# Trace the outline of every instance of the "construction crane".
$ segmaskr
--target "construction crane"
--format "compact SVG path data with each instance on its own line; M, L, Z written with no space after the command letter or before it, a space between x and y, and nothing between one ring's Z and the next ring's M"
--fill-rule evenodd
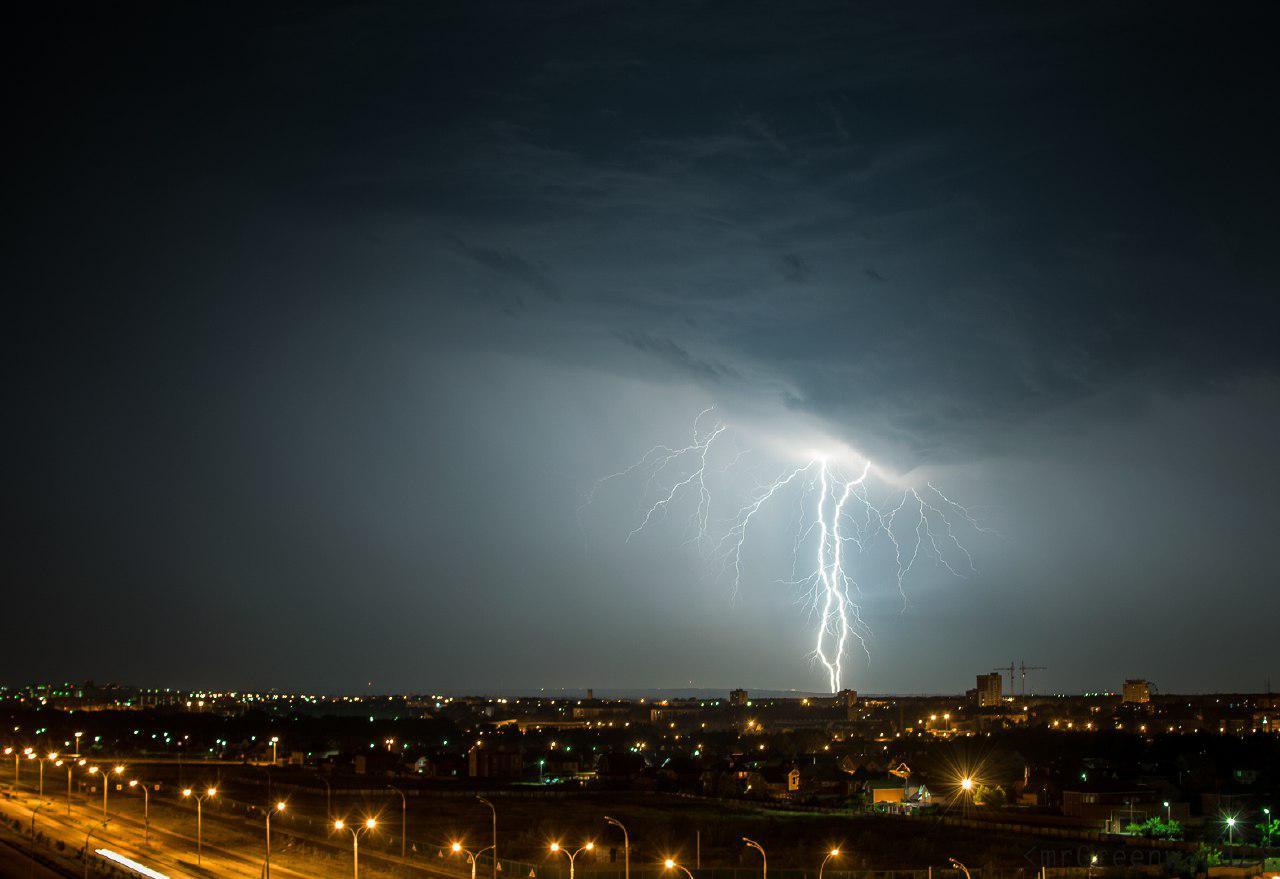
M993 669L993 673L998 673L1003 674L1007 672L1009 679L1009 694L1013 695L1015 687L1015 674L1020 671L1020 695L1026 695L1026 680L1028 671L1032 671L1047 670L1047 667L1039 666L1028 666L1023 659L1018 665L1013 662L1006 668Z
M1047 667L1039 666L1027 666L1025 660L1020 663L1021 679L1021 695L1025 695L1027 691L1026 688L1027 671L1032 671L1047 670Z

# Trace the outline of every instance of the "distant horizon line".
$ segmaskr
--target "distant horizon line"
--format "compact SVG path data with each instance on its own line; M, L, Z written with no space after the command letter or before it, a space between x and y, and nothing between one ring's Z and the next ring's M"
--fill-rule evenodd
M737 687L590 687L534 687L520 686L503 689L489 687L410 690L310 690L305 688L251 687L150 686L86 680L85 681L39 682L16 684L0 684L0 692L59 687L79 687L111 688L149 693L172 693L226 695L255 694L282 696L353 697L400 697L497 698L588 698L588 693L597 698L651 698L657 696L693 698L726 698L735 690L744 690L748 695L763 698L807 698L830 699L839 695L828 692L796 689ZM1122 690L1103 689L1074 692L1052 691L1001 694L1001 698L1070 698L1107 697L1122 696ZM848 688L860 698L876 699L884 698L966 699L966 692L866 692ZM1222 690L1153 692L1151 697L1196 696L1235 696L1248 697L1276 695L1269 689L1265 691Z

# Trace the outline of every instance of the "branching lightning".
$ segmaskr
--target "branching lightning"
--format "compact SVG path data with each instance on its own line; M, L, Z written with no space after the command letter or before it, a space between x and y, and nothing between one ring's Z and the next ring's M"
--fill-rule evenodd
M744 576L744 554L754 521L766 506L788 492L797 495L799 507L793 526L791 585L798 588L817 625L811 659L822 668L832 693L841 691L849 643L855 640L869 660L870 629L863 620L857 599L861 589L848 564L847 549L851 545L860 559L880 537L887 541L892 554L889 577L902 600L903 611L909 606L905 582L921 558L928 558L951 574L962 578L976 572L971 554L957 536L956 526L990 534L966 508L928 483L918 487L895 488L886 481L882 499L872 500L873 464L866 459L853 469L820 453L755 485L744 498L718 517L713 515L713 484L740 467L749 453L739 447L719 454L730 426L716 418L709 428L702 423L714 417L714 405L694 418L691 443L680 447L654 446L632 465L594 481L580 510L591 504L604 484L638 475L646 477L636 526L626 535L627 542L669 515L675 506L690 497L689 540L705 548L714 576L727 582L736 596ZM813 566L800 563L808 545ZM715 455L730 458L723 466L716 466Z

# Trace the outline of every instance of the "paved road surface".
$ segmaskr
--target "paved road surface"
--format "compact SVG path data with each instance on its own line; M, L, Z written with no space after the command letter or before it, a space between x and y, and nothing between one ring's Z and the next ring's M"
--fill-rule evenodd
M260 879L262 870L260 857L252 858L206 845L201 866L195 865L194 840L153 826L151 847L139 844L140 829L132 821L112 820L104 831L92 808L87 814L81 807L74 807L70 817L60 805L43 809L37 817L37 829L53 840L60 840L65 844L67 853L73 856L85 846L86 832L96 827L91 839L91 849L106 847L176 879L208 879L216 876L231 879ZM7 819L19 819L28 827L33 809L39 802L34 796L19 794L11 798L0 798L0 815ZM273 862L272 873L276 879L316 879L317 873L302 874ZM12 876L19 879L27 874L21 870Z
M179 823L176 828L169 822L152 821L150 845L144 845L142 816L114 813L104 831L97 797L74 803L69 815L62 795L46 799L37 817L37 829L51 839L64 843L64 855L82 872L84 863L77 856L84 849L86 832L94 828L92 849L106 847L177 879L206 879L213 876L235 879L262 879L262 845L255 839L258 827L224 815L206 815L202 864L195 865L194 821ZM350 875L350 861L341 842L336 848L339 858L325 854L303 861L287 852L289 838L317 848L319 852L335 852L334 840L294 827L282 829L275 841L272 874L277 879L345 879ZM377 865L409 867L425 879L459 879L459 873L415 858L410 864L384 852L361 851L361 867L372 875L378 875ZM0 794L0 819L21 821L24 832L30 825L32 809L42 802L32 790ZM226 840L229 832L238 842L221 847L213 843ZM0 869L0 879L6 879L10 874Z

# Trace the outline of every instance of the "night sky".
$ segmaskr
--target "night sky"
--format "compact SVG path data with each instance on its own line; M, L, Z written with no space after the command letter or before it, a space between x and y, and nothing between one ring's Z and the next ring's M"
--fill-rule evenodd
M487 691L553 687L823 687L808 657L812 625L789 583L792 501L761 520L736 595L689 536L690 497L628 541L646 497L643 477L592 485L660 444L688 443L693 418L713 403L747 461L720 476L739 497L814 444L853 448L905 482L932 481L999 534L965 534L977 573L921 564L907 580L908 608L878 567L861 580L871 656L850 654L846 684L864 692L958 692L995 666L1026 658L1042 690L1118 689L1124 677L1149 677L1165 692L1280 687L1277 440L1280 436L1279 58L1274 4L408 3L392 4L44 5L12 23L6 221L3 682L81 678L180 686Z

